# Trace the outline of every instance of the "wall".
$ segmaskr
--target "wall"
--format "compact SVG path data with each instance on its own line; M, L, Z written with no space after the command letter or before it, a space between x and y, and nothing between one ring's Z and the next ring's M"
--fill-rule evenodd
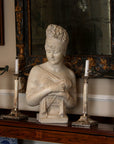
M14 77L13 77L15 61L16 51L15 29L15 17L14 0L4 0L4 10L5 38L5 44L4 46L0 46L0 67L4 67L5 65L9 65L9 71L0 77L0 108L7 108L11 109L13 105L14 87ZM90 79L89 82L89 112L91 115L106 116L114 116L114 111L113 113L114 105L114 80L110 79ZM83 85L83 81L84 80L80 79L78 81L77 79L78 99L78 104L76 108L70 113L82 113L82 97ZM31 107L26 104L25 95L26 94L20 94L19 103L19 107L20 109L29 110L37 110L37 107Z
M3 89L11 89L9 90L13 89L14 85L13 84L13 74L15 62L16 52L16 48L15 31L15 21L14 4L14 0L3 0L4 2L4 22L5 38L5 44L4 46L0 46L0 67L4 67L5 65L9 65L9 69L8 73L3 74L5 75L0 76L0 90Z

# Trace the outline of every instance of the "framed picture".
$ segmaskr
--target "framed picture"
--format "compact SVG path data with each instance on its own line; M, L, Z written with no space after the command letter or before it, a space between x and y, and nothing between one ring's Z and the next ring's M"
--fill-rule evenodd
M70 41L69 42L67 54L65 58L65 64L74 71L77 77L83 77L84 74L85 60L90 60L91 78L114 78L114 0L36 0L15 0L15 5L16 27L16 44L17 54L23 62L19 64L23 67L21 67L21 72L27 76L31 69L33 65L40 64L46 61L44 50L45 38L45 31L48 25L52 23L52 24L56 24L61 26L65 28L68 32Z
M4 45L4 24L3 11L3 0L0 0L0 45Z

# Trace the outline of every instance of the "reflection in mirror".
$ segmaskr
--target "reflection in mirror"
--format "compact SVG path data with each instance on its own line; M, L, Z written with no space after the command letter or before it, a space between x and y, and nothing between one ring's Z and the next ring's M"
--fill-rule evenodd
M68 31L70 38L69 46L67 54L70 55L111 55L111 29L110 0L47 0L31 0L31 28L32 46L31 51L32 49L32 55L44 55L45 32L47 25L51 24L51 23L60 25L64 27Z

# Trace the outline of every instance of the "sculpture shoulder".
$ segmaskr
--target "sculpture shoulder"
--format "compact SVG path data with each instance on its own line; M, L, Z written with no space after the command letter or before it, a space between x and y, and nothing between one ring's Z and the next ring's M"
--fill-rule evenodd
M29 76L35 76L41 73L40 66L41 65L35 65L31 70L29 74Z
M68 73L71 78L72 79L76 79L75 73L71 70L72 69L67 68Z

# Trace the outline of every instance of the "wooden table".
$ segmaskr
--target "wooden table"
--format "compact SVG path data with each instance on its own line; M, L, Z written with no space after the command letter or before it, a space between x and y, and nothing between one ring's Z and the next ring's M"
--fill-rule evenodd
M81 144L114 144L114 133L113 129L114 125L110 124L100 124L99 123L98 128L93 128L89 129L85 128L79 128L71 127L71 124L67 125L46 125L38 123L35 118L29 118L29 120L25 121L6 120L0 119L0 136L10 137L14 138L23 139L33 140L44 141L52 142L63 143L68 144L66 143Z

